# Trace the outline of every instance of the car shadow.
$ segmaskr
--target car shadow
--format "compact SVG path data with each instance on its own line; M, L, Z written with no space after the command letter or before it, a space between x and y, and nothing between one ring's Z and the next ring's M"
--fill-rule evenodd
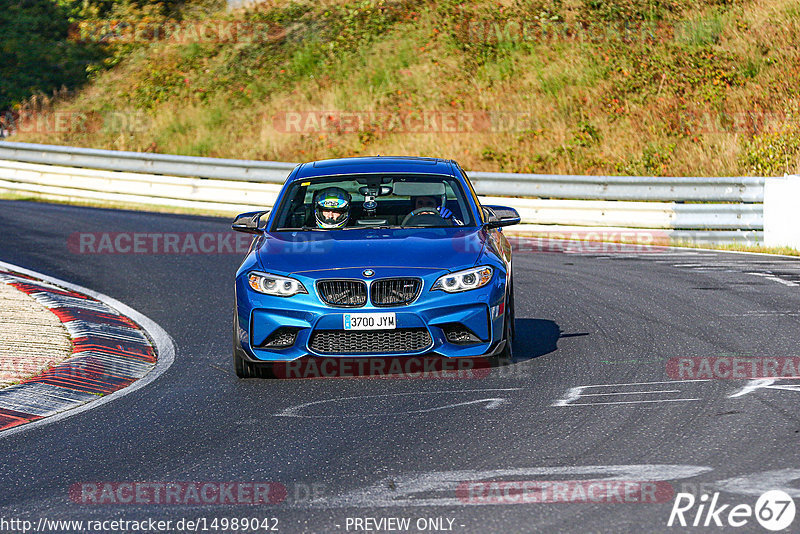
M557 343L560 338L570 337L585 336L590 334L585 332L565 334L556 322L551 320L528 318L516 318L515 323L515 329L516 335L513 346L514 357L511 363L519 363L543 356L557 350Z

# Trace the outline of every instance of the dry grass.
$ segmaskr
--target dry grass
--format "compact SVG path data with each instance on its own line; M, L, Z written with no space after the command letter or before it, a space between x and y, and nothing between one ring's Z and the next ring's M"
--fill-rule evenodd
M467 169L576 174L713 175L779 174L800 171L800 129L790 114L799 107L800 51L790 44L800 41L800 1L788 0L726 2L653 0L652 5L677 5L657 22L669 30L656 40L605 38L593 42L584 37L474 42L459 33L467 21L531 21L546 7L572 27L581 21L596 30L607 24L581 0L559 2L476 2L457 8L446 2L405 1L401 4L331 0L320 4L309 3L286 23L302 29L280 42L267 45L225 44L203 46L156 44L135 51L72 98L55 104L57 110L144 113L148 120L133 130L118 127L94 132L48 132L19 135L16 140L168 153L288 161L371 154L435 155L459 160ZM390 114L449 111L517 117L512 128L494 125L486 131L459 133L418 133L371 127L354 132L320 131L287 134L275 128L275 118L289 111L379 111ZM288 2L271 2L258 13L240 12L242 18L278 20L292 8ZM353 37L342 43L324 32L332 23L326 12L348 18L344 27L353 29ZM754 116L781 116L778 126L738 119ZM615 0L608 2L632 11L645 0ZM381 5L395 9L388 22L376 14ZM777 131L778 138L763 137Z

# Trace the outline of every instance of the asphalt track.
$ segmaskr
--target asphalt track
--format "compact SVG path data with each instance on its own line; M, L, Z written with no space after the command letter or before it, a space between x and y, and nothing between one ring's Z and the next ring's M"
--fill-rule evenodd
M219 232L229 228L227 220L7 201L0 201L0 259L81 285L117 299L162 325L177 346L174 364L154 382L119 399L58 422L0 438L0 514L7 519L159 519L243 517L278 517L280 532L346 532L349 517L451 518L453 532L654 532L714 530L667 528L673 499L659 503L569 503L479 504L456 497L455 487L466 481L487 480L666 479L676 491L721 491L721 502L753 504L763 490L781 488L800 498L800 457L800 420L796 408L800 393L786 379L737 397L749 380L719 380L666 383L669 358L744 355L751 357L797 356L800 337L800 261L777 257L673 249L654 253L518 253L514 259L517 319L516 363L479 379L406 379L237 380L231 369L232 278L240 255L81 255L68 251L67 240L73 232ZM90 482L273 481L287 487L287 499L273 506L220 505L89 505L70 501L71 485ZM765 532L753 519L737 532ZM315 499L305 498L313 486Z

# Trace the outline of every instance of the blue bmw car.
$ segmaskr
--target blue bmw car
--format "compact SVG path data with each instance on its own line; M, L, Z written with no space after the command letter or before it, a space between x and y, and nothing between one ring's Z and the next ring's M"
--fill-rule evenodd
M236 374L241 378L269 377L276 362L290 362L303 358L375 358L418 357L511 359L514 330L514 307L511 248L501 228L521 222L516 210L499 206L482 206L465 172L453 160L379 156L318 161L299 165L289 174L272 211L244 213L235 218L232 229L254 234L253 244L235 276L234 365Z

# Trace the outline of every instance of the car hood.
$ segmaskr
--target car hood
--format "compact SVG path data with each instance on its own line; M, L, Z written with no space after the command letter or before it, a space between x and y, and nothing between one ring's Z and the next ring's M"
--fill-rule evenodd
M266 233L258 246L258 260L264 270L290 274L335 269L381 267L401 267L438 270L463 268L474 265L484 247L486 233L478 228L427 228L423 229L367 229L328 231L282 232Z

